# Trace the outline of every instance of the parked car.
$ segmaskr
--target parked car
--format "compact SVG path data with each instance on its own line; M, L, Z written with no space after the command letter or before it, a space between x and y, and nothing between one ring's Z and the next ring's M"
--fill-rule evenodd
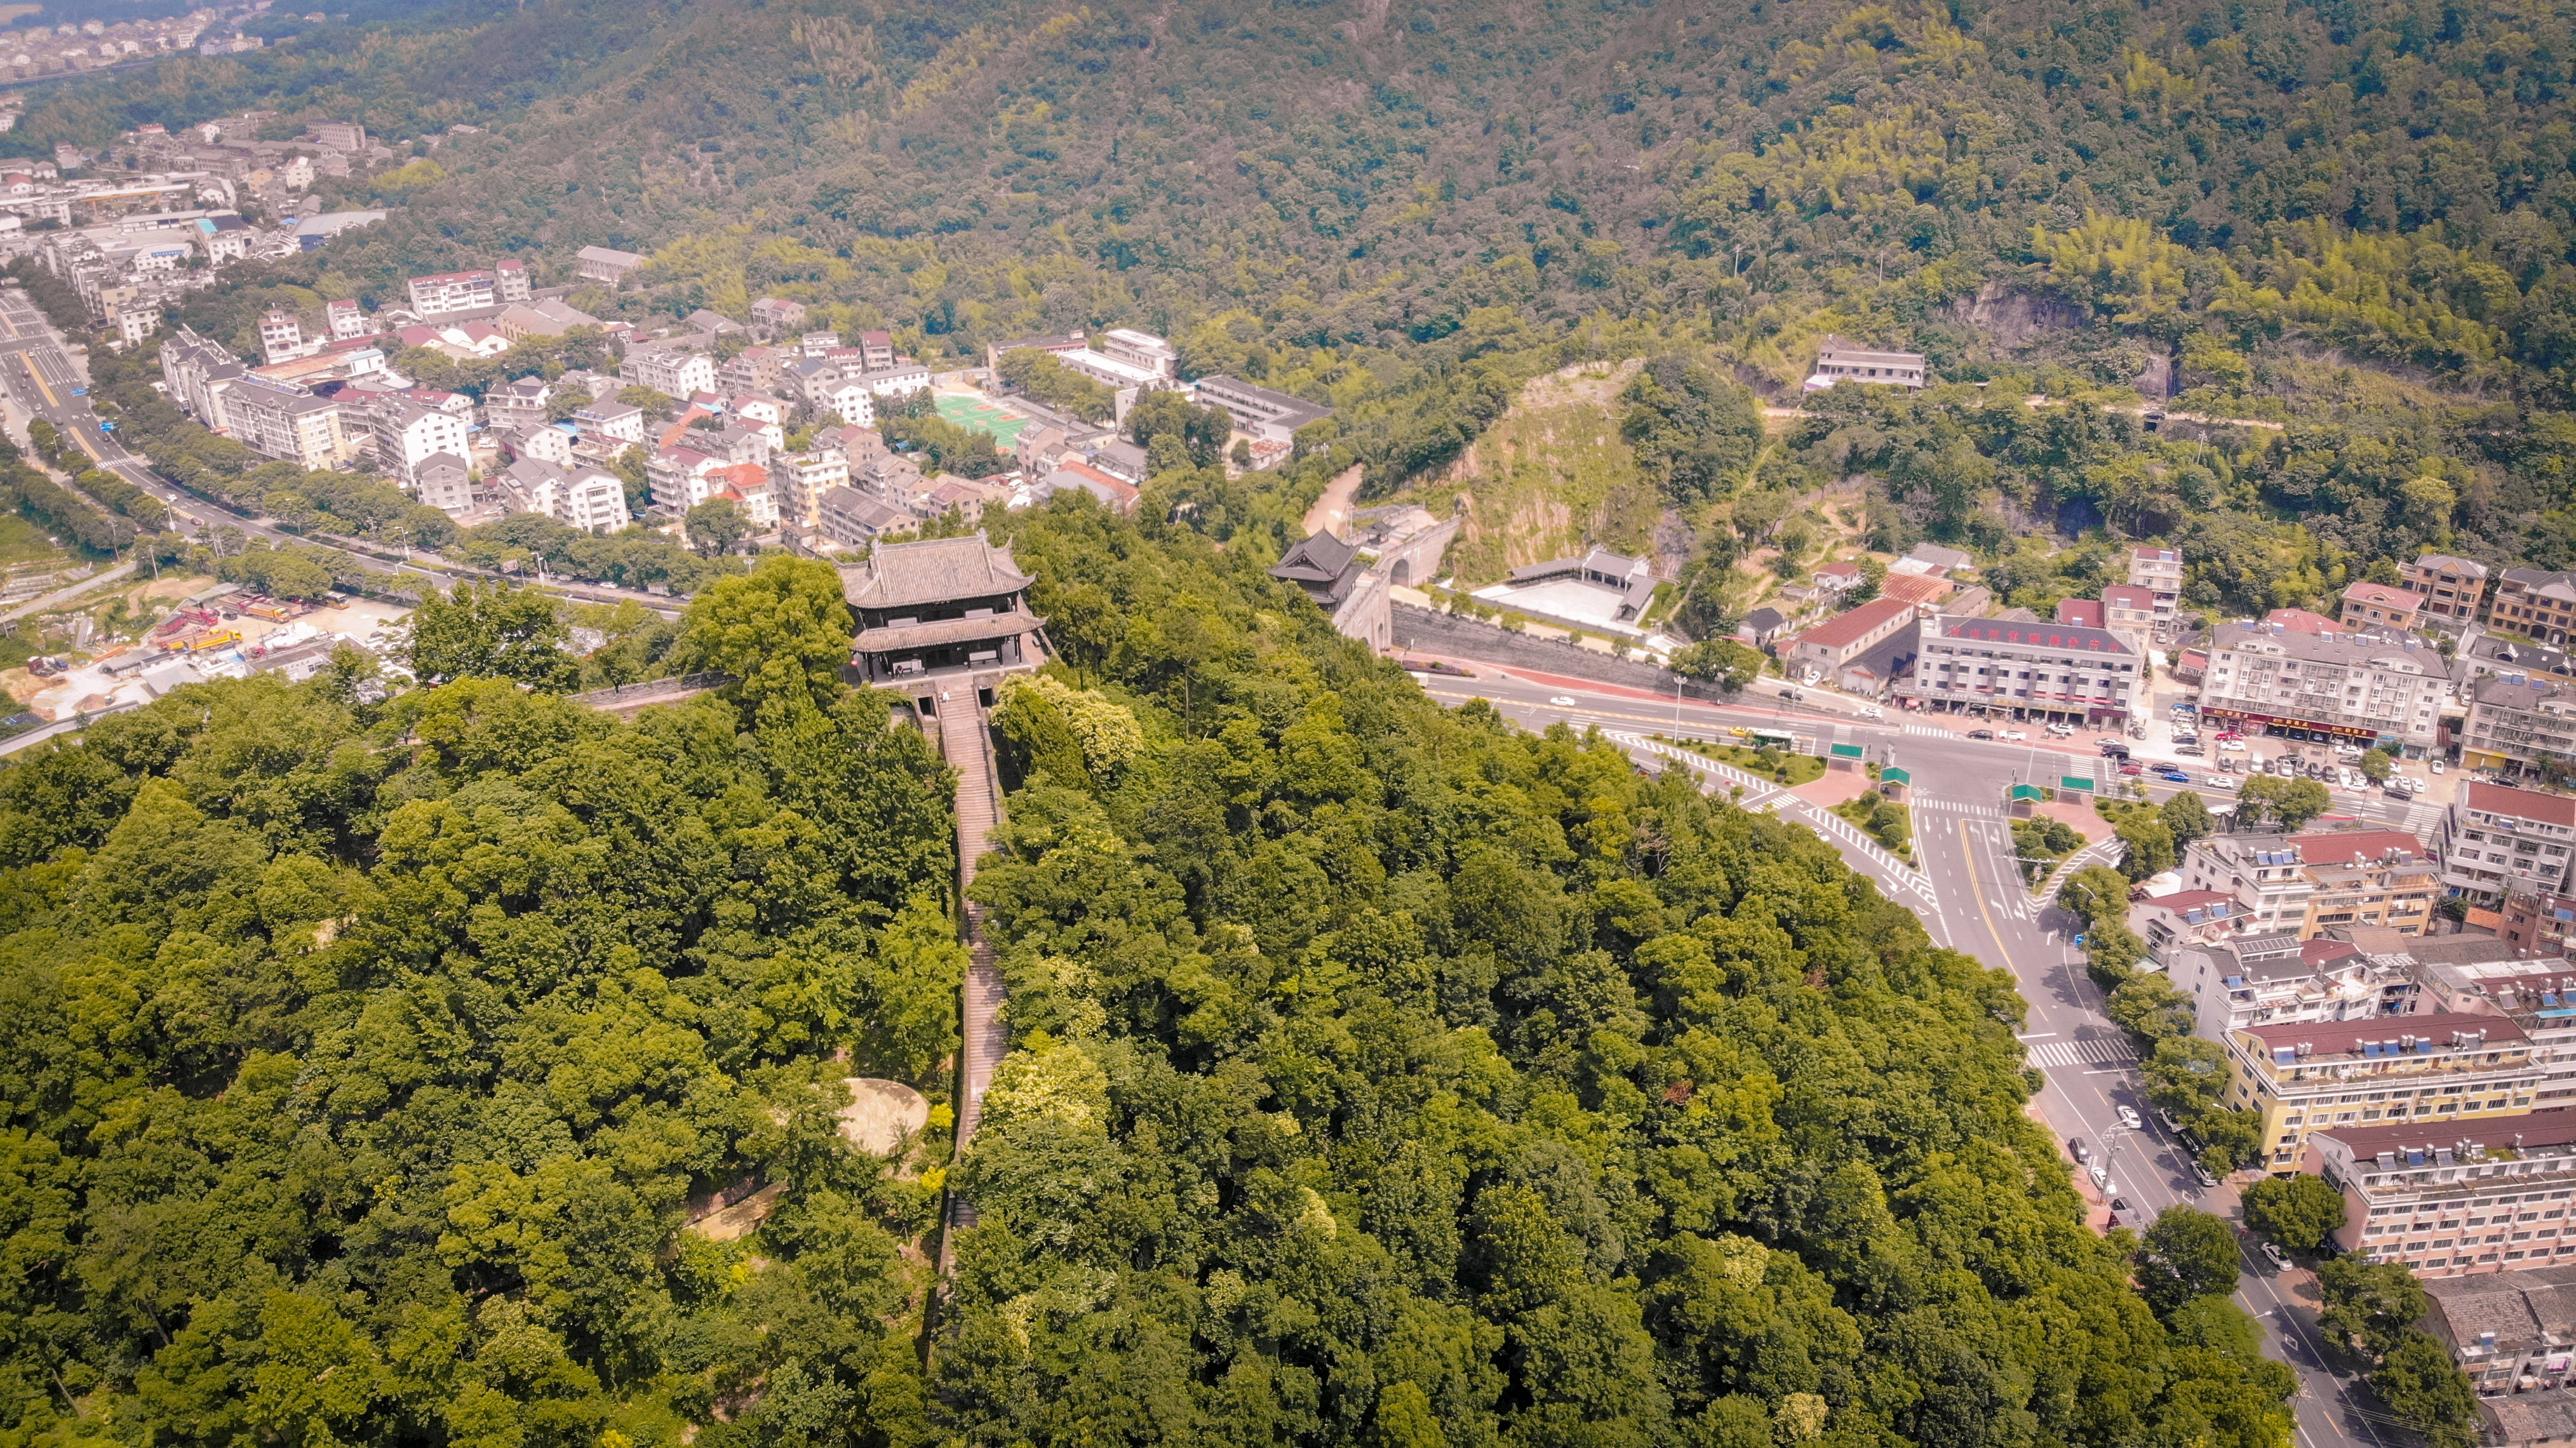
M1784 687L1781 692L1780 698L1789 701L1800 701L1803 697L1802 693L1794 687Z
M2109 1188L2109 1180L2107 1166L2097 1163L2089 1166L2088 1173L2095 1185L2107 1192Z
M2288 1254L2274 1242L2266 1240L2259 1244L2261 1252L2275 1270L2286 1270L2292 1265Z
M2069 1140L2069 1152L2080 1163L2089 1163L2092 1157L2088 1143L2080 1136Z
M2005 729L1997 732L1997 738L2003 740L2026 741L2029 737L2026 731L2015 729Z
M2440 776L2446 772L2444 762L2438 759L2430 761L2429 766L2430 773L2436 776Z
M2126 1105L2119 1105L2116 1111L2124 1127L2133 1130L2143 1129L2143 1122L2141 1116L2133 1107Z
M2062 722L2047 725L2047 732L2053 736L2062 737L2071 737L2076 731L2075 726Z
M1972 740L1985 740L1990 741L1996 738L1995 730L1979 728L1968 731L1966 737Z
M2191 1173L2198 1185L2205 1189L2213 1189L2219 1185L2219 1179L2196 1161L2191 1168Z
M2182 1130L2180 1122L2170 1110L2164 1109L2158 1109L2156 1113L2157 1120L2167 1131L2178 1135Z

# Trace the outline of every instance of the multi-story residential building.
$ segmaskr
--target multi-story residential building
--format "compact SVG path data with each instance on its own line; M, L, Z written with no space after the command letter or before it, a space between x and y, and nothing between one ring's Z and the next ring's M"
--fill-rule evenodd
M754 345L723 361L717 369L718 388L728 394L754 393L767 395L788 385L783 381L783 369L795 358L788 350L779 346Z
M2297 841L2277 830L2250 830L2206 836L2185 846L2178 870L2184 891L2220 893L2235 901L2231 914L2240 933L2301 939L2305 936L2306 910L2315 885L2305 873L2301 849Z
M369 411L377 468L416 493L422 467L432 459L443 457L460 462L470 457L470 426L464 417L399 393L378 396Z
M892 506L881 499L845 486L828 489L817 501L817 530L826 538L851 547L865 546L883 534L910 529L920 522L909 512Z
M633 344L620 362L619 377L630 383L646 387L677 399L685 399L697 393L713 391L716 381L714 359L699 348L703 339L687 338Z
M2542 1075L2526 1034L2507 1017L2481 1014L2431 1013L2338 1022L2303 1022L2244 1026L2226 1033L2230 1080L2221 1105L2260 1112L2267 1165L2277 1174L2293 1170L2309 1132L2358 1124L2403 1121L2448 1132L2463 1120L2528 1112Z
M2158 600L2152 589L2138 585L2116 584L2107 586L2102 590L2103 626L2141 640L2152 637L2159 619L2172 617L2170 611L2161 612Z
M294 314L281 310L272 310L263 315L260 324L260 334L265 361L271 364L298 359L318 349L319 338L314 347L308 347L301 333L300 321Z
M543 422L552 399L552 389L542 377L531 376L510 382L487 393L485 400L487 420L495 427L526 421Z
M360 304L355 298L330 301L325 310L329 333L334 340L344 340L366 335L366 321Z
M229 423L222 405L223 391L246 371L244 364L227 350L183 326L161 344L159 359L168 395L206 427L218 433L229 433Z
M645 434L645 417L640 409L612 400L600 400L581 406L571 416L585 439L599 439L628 444L641 444Z
M2184 564L2179 549L2143 545L2132 549L2129 562L2128 585L2148 590L2153 600L2154 615L2158 622L2170 622L2178 617L2180 596L2184 579Z
M2401 579L2406 588L2423 598L2423 624L2453 633L2478 618L2489 572L2485 565L2446 555L2428 553L2401 567Z
M530 301L534 292L531 274L525 262L518 259L504 259L494 266L495 289L498 300L504 303Z
M2223 1043L2230 1032L2252 1026L2327 1023L2377 1019L2405 1009L2416 991L2402 958L2368 954L2349 942L2321 938L2303 942L2281 935L2242 937L2232 943L2171 946L2166 965L2170 982L2193 998L2195 1036Z
M2418 1121L2329 1127L2311 1137L2305 1167L2345 1194L2345 1220L2332 1238L2341 1250L2406 1265L2421 1279L2436 1304L2426 1320L2451 1347L2481 1392L2508 1392L2519 1378L2554 1361L2553 1387L2567 1372L2576 1312L2560 1308L2547 1332L2532 1329L2529 1305L2520 1300L2521 1283L2576 1307L2576 1261L2576 1226L2567 1215L2576 1198L2576 1108L2467 1120L2455 1128Z
M2408 936L2424 935L2433 918L2435 900L2441 891L2438 868L2416 836L2399 830L2360 829L2298 836L2293 841L2302 854L2302 871L2312 884L2302 936L2311 939L2330 931L2380 927Z
M667 517L678 517L725 488L724 480L710 481L710 474L730 466L722 457L684 445L659 449L647 460L646 469L655 513Z
M2454 676L2465 686L2480 679L2499 676L2515 678L2540 677L2559 682L2576 682L2576 658L2564 649L2474 627L2464 632L2453 661Z
M308 470L335 469L348 459L349 443L342 432L340 404L301 387L246 373L233 381L225 393L224 410L234 437L265 457L292 462Z
M1880 597L1841 613L1802 632L1779 653L1785 667L1794 672L1802 671L1809 677L1843 685L1845 670L1859 663L1865 654L1883 642L1914 627L1917 618L1913 604Z
M860 333L858 341L860 371L881 371L893 368L898 358L890 332L877 330Z
M364 126L351 122L324 121L314 123L308 128L317 143L334 151L353 153L362 153L368 149L367 135Z
M2356 633L2314 635L2267 624L2226 623L2215 630L2201 696L2201 717L2245 730L2302 739L2347 742L2421 755L2432 745L2448 683L2446 663L2435 650L2414 637Z
M452 273L413 277L407 283L412 310L423 319L497 306L496 281L491 271L477 269Z
M787 406L774 398L753 394L731 396L723 405L726 412L740 426L760 431L772 451L784 449Z
M1897 686L1900 697L1919 699L1925 707L2011 711L2015 717L2058 719L2090 724L2122 724L2136 713L2143 684L2143 653L2130 636L2109 629L2029 621L1941 616L1921 620L1913 674Z
M2576 864L2576 798L2535 792L2481 781L2464 781L2444 818L2438 850L2442 868L2441 882L2447 893L2486 905L2500 902L2508 892L2517 890L2538 894L2569 894L2571 864Z
M794 333L804 325L808 311L802 304L776 297L763 297L751 303L750 312L753 330L765 340Z
M2476 679L2467 686L2469 701L2461 742L2461 763L2465 768L2514 775L2576 773L2576 685L2548 677L2500 674Z
M2565 957L2571 937L2576 937L2576 895L2526 890L2509 890L2498 912L2502 922L2497 934L2523 959Z
M2342 593L2339 621L2348 629L2408 632L2416 628L2425 600L2408 589L2365 581L2352 584Z
M565 467L573 466L576 458L575 440L567 430L545 423L541 417L529 418L524 417L495 422L490 434L510 460L534 459Z
M820 498L833 488L846 487L851 477L847 460L837 449L823 449L801 454L780 454L770 458L769 471L784 521L806 527L820 527Z
M2553 646L2564 646L2576 628L2576 574L2521 568L2506 568L2500 576L2487 620L2493 629L2526 637Z
M629 520L621 479L598 468L570 468L535 459L522 459L503 471L495 480L498 489L514 511L539 513L582 530L623 527Z
M809 404L815 412L836 419L846 426L873 427L875 419L875 394L860 381L830 374L826 368L827 376L808 380L806 390Z
M781 521L776 495L765 467L757 463L724 464L704 474L708 499L727 499L737 504L756 530L766 532L777 528Z
M2409 975L2416 982L2415 1008L2437 1012L2508 1016L2532 1040L2532 1054L2542 1073L2534 1101L2542 1110L2576 1103L2576 965L2561 957L2526 958L2513 943L2499 937L2465 933L2409 942Z

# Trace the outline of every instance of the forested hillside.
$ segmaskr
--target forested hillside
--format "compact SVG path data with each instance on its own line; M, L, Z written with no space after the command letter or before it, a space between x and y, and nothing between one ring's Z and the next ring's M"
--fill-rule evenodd
M978 875L1010 979L1013 1040L961 1176L983 1219L961 1238L958 1301L931 1358L937 1418L968 1441L1462 1444L2281 1443L2287 1372L2254 1352L2251 1321L2228 1300L2233 1247L2216 1221L2180 1211L2139 1257L2086 1231L2053 1140L2027 1118L2010 980L1941 949L1810 834L1700 795L1684 772L1649 780L1600 740L1519 733L1480 705L1447 715L1305 607L1285 607L1255 561L1182 537L1157 550L1096 513L1062 511L1015 529L1041 608L1079 676L1138 723L1139 745L1105 755L1075 746L1064 705L1014 700L1007 850ZM2175 1246L2196 1221L2217 1229L2215 1275Z
M1935 409L1983 408L2003 394L2128 395L2134 383L2214 416L2290 422L2289 432L2222 427L2182 461L2147 447L2039 468L1968 427L1937 507L1865 451L1782 453L1792 471L1727 472L1715 493L1774 492L1720 518L1684 489L1662 498L1682 551L1723 560L1735 517L1785 518L1851 465L1873 482L1878 522L1955 540L2219 530L2233 558L2284 521L2335 519L2281 570L2327 589L2424 540L2496 561L2571 562L2566 446L2576 331L2569 15L2549 8L2163 0L2109 7L2045 0L1933 10L1841 3L1540 5L1530 0L1213 0L1190 6L726 0L681 4L471 2L363 24L280 22L286 40L255 56L171 59L142 81L55 91L4 142L31 148L250 106L359 118L396 140L474 123L413 163L322 196L323 204L391 204L392 221L285 269L280 281L387 299L407 273L517 253L560 282L578 245L603 241L652 253L641 291L576 299L636 317L787 294L843 327L888 326L918 354L965 358L1004 335L1133 322L1174 336L1190 373L1232 372L1338 405L1339 458L1367 463L1373 496L1457 463L1530 378L1570 365L1679 354L1766 394L1796 379L1823 332L1921 348L1963 392ZM2197 602L2250 608L2234 561L2194 579ZM1248 517L1241 498L1199 514Z
M954 938L947 770L883 701L830 683L848 628L830 570L782 560L702 596L679 645L747 678L741 695L655 710L631 727L500 678L467 678L368 707L342 669L292 688L272 677L189 687L0 770L0 1238L9 1268L0 1323L0 1437L13 1444L669 1444L765 1379L772 1410L902 1414L919 1399L910 1332L927 1277L909 1243L934 1220L939 1182L840 1147L832 1115L850 1074L895 1075L942 1096L965 954ZM680 1230L716 1193L766 1183L789 1191L753 1247ZM841 617L814 637L816 596Z
M847 617L821 566L777 558L700 596L675 648L743 682L622 725L545 693L564 672L520 647L448 682L366 705L355 669L189 687L0 770L0 1239L12 1267L0 1329L0 1432L10 1444L419 1444L647 1448L1019 1442L1628 1445L2192 1443L2280 1448L2290 1382L2237 1306L2228 1229L2178 1208L2140 1239L2089 1232L2053 1139L2029 1118L2009 979L1945 950L1810 835L1633 769L1599 740L1517 733L1488 709L1443 713L1237 551L1111 519L1083 499L1010 524L1067 665L1004 698L1009 822L979 881L1009 978L1011 1046L956 1175L932 1167L949 1119L905 1162L861 1155L833 1127L846 1075L889 1074L942 1096L964 955L951 925L948 772L881 698L833 682ZM932 1301L928 1236L945 1185L976 1203L951 1293ZM784 1191L749 1236L689 1225L755 1185ZM426 622L441 658L464 658L478 603L461 597Z

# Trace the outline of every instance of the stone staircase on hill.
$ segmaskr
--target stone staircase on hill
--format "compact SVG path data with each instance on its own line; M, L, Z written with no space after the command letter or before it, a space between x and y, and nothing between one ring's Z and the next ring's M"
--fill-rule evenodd
M961 899L974 880L976 859L991 848L1000 792L989 732L971 686L949 690L938 701L937 731L943 754L958 776L955 809ZM981 1104L1007 1041L1000 1015L1007 994L984 929L982 907L969 901L963 911L970 961L963 994L960 1099L957 1104L956 1147L961 1157L980 1122ZM952 1191L941 1253L942 1275L954 1269L954 1233L976 1222L974 1210L961 1194Z

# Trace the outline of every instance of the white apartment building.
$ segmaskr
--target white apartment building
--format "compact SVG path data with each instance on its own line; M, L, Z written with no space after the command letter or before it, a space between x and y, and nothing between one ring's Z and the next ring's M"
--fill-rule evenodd
M1130 329L1112 329L1104 334L1099 350L1102 355L1168 381L1177 377L1177 351L1164 338Z
M2432 745L2448 681L2446 660L2415 636L2365 633L2308 634L2278 624L2231 622L2215 630L2200 700L2202 718L2253 732L2313 741L2347 742L2420 756Z
M772 456L769 471L782 520L807 527L819 527L821 497L832 488L848 486L851 473L845 456L836 449L824 449L802 454Z
M2308 903L2315 883L2306 876L2298 842L2278 832L2251 831L2237 834L2215 834L2192 842L2185 848L2178 869L2185 890L2224 893L2234 901L2233 914L2237 931L2260 935L2286 934L2294 940L2303 935Z
M2367 1020L2405 1009L2416 991L2402 957L2369 955L2347 942L2319 939L2302 942L2285 935L2246 937L2229 946L2187 947L2177 952L2167 971L2172 985L2193 997L2195 1036L2224 1043L2230 1031L2261 1025Z
M645 419L641 409L611 400L600 400L576 409L571 416L585 440L604 440L639 445L644 439Z
M385 394L376 400L370 412L377 468L397 481L407 490L417 492L422 466L435 456L461 460L470 457L469 426L465 418L399 394Z
M260 324L260 336L266 361L271 364L298 359L319 350L320 338L308 346L301 333L300 321L294 314L280 310L272 310L264 315Z
M2154 615L2159 622L2170 621L2177 617L2184 570L2182 555L2177 549L2158 547L2138 547L2133 549L2129 562L2129 585L2148 590L2153 599Z
M714 391L716 383L715 359L676 340L656 343L640 343L630 348L620 364L619 375L626 382L647 387L677 399L685 399L697 393Z
M483 269L409 278L408 289L413 311L424 319L499 305L494 274Z
M160 347L159 359L169 397L193 415L200 424L220 434L229 433L229 423L223 405L223 393L247 368L226 349L181 326Z
M316 396L304 388L245 373L231 383L225 394L224 411L232 427L232 435L263 456L293 462L308 470L334 469L346 461L348 445L341 428L341 410L337 402Z
M2506 893L2567 894L2576 850L2576 798L2534 792L2480 781L2465 781L2445 816L2437 851L2442 864L2441 882L2447 893L2483 904L2499 903Z
M655 513L677 518L724 488L724 480L710 480L710 475L729 466L724 458L681 445L658 450L647 460L646 469Z
M2142 655L2137 644L2117 631L2084 625L1945 616L1922 620L1913 675L1898 683L1897 694L1922 706L1952 710L2011 711L2015 717L2042 717L2096 725L2122 724L2137 712L2143 686Z
M875 394L861 382L846 377L809 382L808 395L816 412L835 417L846 426L873 427L875 419Z
M540 513L584 531L622 527L630 520L621 479L597 468L569 468L530 458L513 463L496 481L515 511Z
M2540 770L2546 763L2560 767L2576 766L2576 686L2543 675L2501 674L2476 679L2467 686L2469 701L2460 751L2463 768L2516 774Z
M325 312L331 336L336 340L344 340L362 335L366 332L366 321L360 304L355 298L331 301L326 305Z
M498 262L494 268L496 296L501 303L530 301L532 297L533 287L531 275L523 260L510 259Z

